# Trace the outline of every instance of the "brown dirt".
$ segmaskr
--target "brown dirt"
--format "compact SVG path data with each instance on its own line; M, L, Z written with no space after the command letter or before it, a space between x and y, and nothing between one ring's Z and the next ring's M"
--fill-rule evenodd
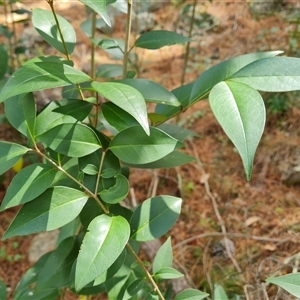
M251 182L246 181L241 161L236 151L216 121L206 101L200 102L181 116L180 123L196 132L200 136L186 143L186 152L199 157L197 162L172 170L162 170L154 174L159 180L156 194L178 195L180 191L184 201L181 215L176 225L171 231L175 260L181 271L185 273L192 287L204 289L217 281L229 291L241 294L248 293L249 299L265 299L264 292L273 298L277 291L274 287L264 285L264 280L269 276L284 274L297 267L295 261L286 262L288 258L298 253L300 245L299 227L300 209L300 189L297 180L291 185L284 184L283 171L295 161L299 144L299 116L300 112L296 96L290 94L293 105L284 113L275 116L269 113L266 129L256 155ZM257 51L258 50L288 50L288 32L294 28L284 20L284 10L268 16L259 15L259 19L253 17L246 2L201 2L198 6L199 11L206 11L217 19L211 30L201 31L192 44L192 50L186 82L193 81L207 68L233 56ZM170 89L179 86L182 70L184 49L180 46L162 48L157 51L139 51L140 77L150 78ZM0 249L5 249L6 255L0 258L0 276L12 290L29 265L27 251L32 237L22 237L0 242ZM231 259L226 258L226 251L217 256L211 256L222 237L221 225L214 209L214 200L235 248L234 258L243 274L239 274ZM135 170L131 176L131 180L135 198L138 202L144 200L147 196L153 176L152 172ZM159 27L171 30L178 19L179 8L167 4L154 13ZM72 22L76 28L85 17L85 13L81 6L62 2L58 11ZM85 37L77 30L79 46L74 58L78 67L84 68L85 58L89 56L90 48ZM0 227L0 234L2 234L16 213L16 209L11 209L1 214ZM121 37L125 19L119 15L116 24L115 34ZM0 189L0 199L2 198L10 178L10 174ZM3 139L11 140L6 133L11 131L6 127L2 131ZM109 59L99 51L98 61L105 62ZM36 7L38 2L24 1L29 7ZM21 253L21 259L17 261L8 258ZM276 299L292 299L283 293ZM274 27L278 28L278 32L272 33ZM180 176L183 184L177 183Z

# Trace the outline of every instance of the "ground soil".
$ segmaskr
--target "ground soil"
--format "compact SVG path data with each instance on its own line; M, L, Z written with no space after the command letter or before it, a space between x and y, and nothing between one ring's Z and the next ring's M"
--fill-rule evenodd
M239 155L216 121L206 101L200 102L181 116L179 121L181 125L194 131L198 136L186 143L186 151L197 158L197 162L172 170L163 170L156 172L135 170L131 176L133 190L129 200L140 202L154 192L148 188L157 182L156 194L182 195L184 201L181 216L171 232L175 261L181 271L185 273L190 286L204 290L211 288L214 283L220 283L227 291L243 295L241 299L276 299L294 299L283 292L279 295L276 287L266 284L264 280L269 276L282 275L298 269L298 261L294 256L300 252L300 176L292 170L299 165L300 119L299 99L296 94L288 94L286 110L275 114L273 110L268 110L266 128L256 155L251 182L247 182ZM291 55L297 55L289 46L289 34L295 28L286 20L292 14L290 8L295 9L297 4L291 3L285 7L277 7L275 11L258 12L252 11L246 2L214 2L199 2L197 9L198 13L205 12L214 17L214 22L204 29L197 30L191 45L190 57L185 82L192 82L207 68L233 56L257 51L276 50L284 50ZM155 51L138 51L140 77L150 78L171 90L181 84L181 75L183 70L184 50L183 46L174 46ZM0 273L10 290L13 290L22 275L30 265L28 258L28 250L32 237L20 237L1 242ZM157 24L155 28L172 30L176 29L182 7L166 4L154 13ZM57 10L77 28L86 15L85 11L75 3L61 2ZM87 38L77 29L79 45L73 56L77 66L83 69L88 69L85 58L89 56L90 48ZM234 247L233 259L229 258L227 252L219 245L222 240L222 224L225 228ZM1 213L0 226L0 235L4 232L18 209L12 209ZM13 130L5 125L0 125L2 139L12 140L17 138ZM123 37L124 16L118 15L113 36ZM10 179L13 174L9 172L0 188L0 199L2 199ZM29 7L47 7L36 1L23 1ZM99 52L97 63L110 61L108 57ZM18 35L23 30L17 27ZM70 295L68 299L77 299Z

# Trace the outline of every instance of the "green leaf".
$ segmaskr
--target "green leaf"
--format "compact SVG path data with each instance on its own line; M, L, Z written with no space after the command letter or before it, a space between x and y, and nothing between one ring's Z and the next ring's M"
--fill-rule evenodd
M146 200L140 205L136 208L134 212L130 221L130 226L132 230L131 238L138 241L148 241L159 238L169 230L173 226L177 219L180 213L182 201L182 199L176 197L168 196L158 196Z
M52 128L56 127L58 125L66 123L76 123L77 121L75 118L67 115L64 115L60 113L53 111L57 108L59 108L67 102L66 98L62 100L58 101L51 101L38 115L36 119L35 129L36 135L40 135L44 133Z
M265 108L263 100L260 94L255 90L244 84L230 81L217 84L211 91L209 95L209 101L212 111L225 132L231 140L237 149L242 159L247 179L250 180L252 171L254 155L263 132L265 124Z
M148 49L158 49L167 46L178 44L182 44L190 41L192 40L188 38L174 32L165 30L158 30L156 31L152 31L143 33L135 42L134 46L136 47Z
M159 128L174 138L178 140L183 142L186 139L190 137L197 136L199 135L195 132L191 130L172 124L165 123L158 126L158 128Z
M64 41L66 49L65 49L57 26L56 21L52 12L38 8L34 8L32 14L32 21L33 25L40 35L53 47L59 51L64 54L71 54L75 48L76 42L76 33L72 25L64 18L57 14L56 15L60 28L62 36L64 37Z
M213 299L216 300L229 300L229 299L225 291L221 285L217 284L215 284L214 287L213 295L214 295Z
M265 58L258 61L253 62L243 68L233 75L230 79L234 81L246 84L250 86L255 89L263 91L272 92L282 92L289 91L300 90L300 58L282 57L271 57L269 58Z
M149 127L147 115L147 108L143 97L140 92L133 88L127 85L121 83L113 82L105 82L101 83L97 82L93 82L92 87L100 94L104 97L109 100L122 109L126 111L137 120L147 134L149 135Z
M159 160L146 164L126 164L131 167L143 169L156 169L173 168L178 166L185 165L191 162L195 161L195 158L189 155L182 152L176 151L174 151Z
M158 272L154 274L156 278L158 278L160 280L171 279L175 279L180 278L184 276L185 275L179 272L175 269L170 267L162 267Z
M95 134L92 129L85 125L79 124L61 124L38 136L37 135L37 139L47 145L51 149L59 153L72 157L79 157L87 155L102 147L101 146L100 142Z
M115 185L111 187L108 189L102 190L99 194L102 200L107 203L111 204L115 204L120 202L120 201L124 200L127 195L129 191L129 183L126 177L118 173L115 177L116 181Z
M77 120L82 121L88 116L93 106L93 104L86 101L75 99L65 99L63 102L62 100L55 102L60 106L54 109L53 112L55 112L59 113L63 115L67 115L71 116Z
M131 296L133 296L137 294L143 287L145 285L145 281L143 277L142 279L138 279L133 282L128 286L127 291Z
M264 52L248 54L236 57L222 62L210 68L201 75L196 81L191 92L189 103L191 104L204 98L207 98L209 92L214 86L220 82L230 78L241 69L255 61L257 61L267 57L273 57L283 52L281 51L273 51L269 52Z
M99 78L114 78L122 76L123 71L123 67L122 65L110 64L103 64L97 69L96 73L96 77Z
M107 122L118 131L121 131L129 127L136 126L140 125L139 124L137 120L124 110L120 108L116 105L111 102L107 102L101 105L101 107L103 115Z
M62 227L60 229L59 234L57 238L56 243L57 246L61 244L61 242L70 237L73 237L77 235L81 227L81 224L79 216L73 220Z
M78 0L81 2L92 9L94 11L100 15L102 19L106 22L107 25L111 27L111 23L109 17L107 13L106 4L107 6L107 1L105 0Z
M6 194L1 205L0 211L2 211L10 207L11 207L26 203L34 199L44 192L51 184L55 177L57 170L49 165L43 164L33 164L21 170L13 179L7 190Z
M5 103L5 115L11 125L15 128L21 133L33 141L34 141L35 130L36 114L36 105L32 93L23 94L7 99Z
M146 79L142 79L138 78L139 79L128 79L118 80L118 82L123 83L132 87L139 91L143 96L146 101L154 103L158 103L165 104L171 106L180 106L181 103L178 100L173 93L170 92L162 86L152 81Z
M5 283L0 279L0 299L7 299L7 292Z
M86 194L78 190L66 187L55 187L47 190L36 199L23 205L19 212L3 236L3 240L15 236L20 236L43 231L50 231L58 228L68 223L78 216L88 198Z
M272 283L279 286L284 289L292 295L296 297L300 298L300 273L291 273L293 274L288 274L283 276L275 277L270 277L266 279L266 282Z
M8 53L5 45L4 44L0 44L0 79L1 79L5 76L8 66ZM5 299L4 297L3 299Z
M79 83L91 80L91 78L86 74L68 65L63 61L58 58L55 59L46 57L39 57L37 62L37 58L28 61L11 76L3 88L0 94L0 102L2 102L10 97L25 93L58 87Z
M195 289L186 289L175 296L174 300L193 300L197 299L198 300L205 299L205 298L210 295L208 294Z
M134 126L124 130L116 135L111 142L109 148L118 158L126 163L131 164L146 164L151 163L160 159L164 157L173 151L177 148L184 145L159 129L150 126L150 136L146 135L143 130L140 126Z
M102 215L95 218L90 224L87 232L83 240L76 264L75 279L75 287L76 291L80 291L83 287L106 271L116 260L123 250L129 238L130 230L128 222L122 216L115 216L111 217L106 215Z
M162 115L168 118L169 118L177 114L188 106L190 96L194 83L189 83L191 84L184 85L172 90L172 92L179 101L182 104L178 107L174 107L169 105L162 104L158 104L155 109L155 113Z
M16 162L26 153L31 149L22 146L18 144L2 141L0 141L0 175L4 173L8 170L13 167Z
M153 273L155 274L163 268L168 267L172 267L173 257L171 241L171 239L169 236L168 239L166 241L160 248L157 252L154 259L152 269Z

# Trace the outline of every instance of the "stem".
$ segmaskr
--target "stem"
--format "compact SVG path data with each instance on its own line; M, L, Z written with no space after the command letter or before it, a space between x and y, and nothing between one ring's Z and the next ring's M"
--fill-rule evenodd
M100 162L99 167L97 178L95 190L94 194L96 197L98 189L101 175L101 173L103 165L106 152L107 151L103 151L102 153Z
M165 300L164 296L163 296L154 280L153 280L152 276L146 268L143 263L137 255L133 249L128 242L127 245L126 245L128 249L134 257L141 267L145 273L153 288L156 293L157 293L160 300Z
M62 42L66 57L68 61L71 61L70 56L68 52L66 44L63 36L59 22L54 8L54 0L46 0L48 3L52 11L53 15L54 16L58 31ZM84 100L84 96L80 86L78 83L76 85L80 95L81 99Z
M183 85L185 80L186 70L189 57L190 50L190 46L191 42L189 41L186 46L186 48L184 62L183 70L181 80L181 85ZM194 28L195 12L196 8L197 0L194 0L193 4L193 8L192 13L190 24L188 37L191 38L192 36L193 26Z
M83 189L89 197L93 198L99 205L104 212L106 214L110 213L109 212L106 208L101 202L96 195L95 195L79 181L67 172L60 166L57 164L51 159L43 153L40 150L35 144L35 152L41 156L53 165L60 171L63 173L73 181L79 185L79 187Z
M132 18L132 0L128 0L127 17L126 26L126 30L125 45L124 50L123 69L123 78L125 78L127 73L128 56L130 51L129 48L130 41L130 37Z
M95 47L94 43L91 43L91 76L94 80L95 76ZM91 37L93 40L95 36L96 24L96 14L93 10L92 17L92 28Z

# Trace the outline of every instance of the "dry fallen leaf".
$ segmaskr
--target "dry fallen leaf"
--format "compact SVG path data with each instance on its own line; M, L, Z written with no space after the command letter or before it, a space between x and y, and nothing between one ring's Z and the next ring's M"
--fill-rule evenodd
M261 219L261 218L257 216L253 216L248 218L247 219L245 222L245 226L248 227L255 223L262 220Z

